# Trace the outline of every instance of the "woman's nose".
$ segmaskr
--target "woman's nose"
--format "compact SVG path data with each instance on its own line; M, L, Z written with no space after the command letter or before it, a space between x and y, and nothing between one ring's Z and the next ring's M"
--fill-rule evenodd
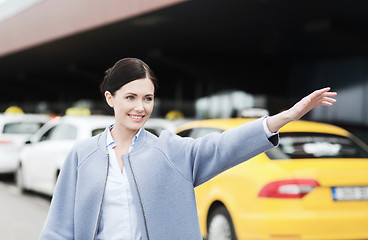
M137 101L137 103L135 107L136 112L137 111L141 111L140 112L144 110L143 104L142 101Z

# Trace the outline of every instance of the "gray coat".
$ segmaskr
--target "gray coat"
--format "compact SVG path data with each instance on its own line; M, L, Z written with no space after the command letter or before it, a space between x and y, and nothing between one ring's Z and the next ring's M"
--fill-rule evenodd
M276 135L274 145L265 135L262 118L222 133L214 133L198 139L182 138L168 131L164 131L159 138L146 131L141 132L132 152L122 156L134 198L139 203L138 218L144 240L181 240L189 240L202 239L199 225L194 190L195 187L209 180L218 174L277 145L278 139ZM75 146L66 159L58 180L47 219L41 234L41 239L46 240L71 239L94 239L98 228L108 170L108 152L106 148L106 138L107 128L104 133L90 139L81 142Z

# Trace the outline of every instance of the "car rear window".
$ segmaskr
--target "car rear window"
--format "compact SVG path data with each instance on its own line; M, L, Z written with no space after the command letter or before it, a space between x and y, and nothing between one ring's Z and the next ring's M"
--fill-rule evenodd
M350 138L336 135L319 133L280 133L280 141L279 146L266 152L267 155L272 159L292 159L315 158L368 158L367 146Z
M34 134L43 124L44 123L30 122L11 122L13 123L8 123L4 125L3 129L3 133L6 134Z

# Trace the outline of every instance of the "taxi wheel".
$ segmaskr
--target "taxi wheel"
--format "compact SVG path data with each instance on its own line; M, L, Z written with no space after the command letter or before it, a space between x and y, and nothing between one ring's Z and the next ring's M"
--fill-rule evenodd
M17 169L16 174L16 184L18 188L19 188L21 192L26 192L26 190L24 186L24 182L23 175L22 167L20 165Z
M233 224L231 218L230 214L224 206L219 206L214 209L210 215L208 221L208 236L207 240L236 240L235 232Z

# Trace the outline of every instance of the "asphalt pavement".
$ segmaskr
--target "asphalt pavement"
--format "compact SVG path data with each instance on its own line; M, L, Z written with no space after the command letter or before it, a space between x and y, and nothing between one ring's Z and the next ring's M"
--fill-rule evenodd
M39 239L40 232L47 216L48 211L50 204L50 198L40 195L32 193L28 193L24 194L16 187L12 177L1 175L0 176L0 239L7 240L35 240Z

